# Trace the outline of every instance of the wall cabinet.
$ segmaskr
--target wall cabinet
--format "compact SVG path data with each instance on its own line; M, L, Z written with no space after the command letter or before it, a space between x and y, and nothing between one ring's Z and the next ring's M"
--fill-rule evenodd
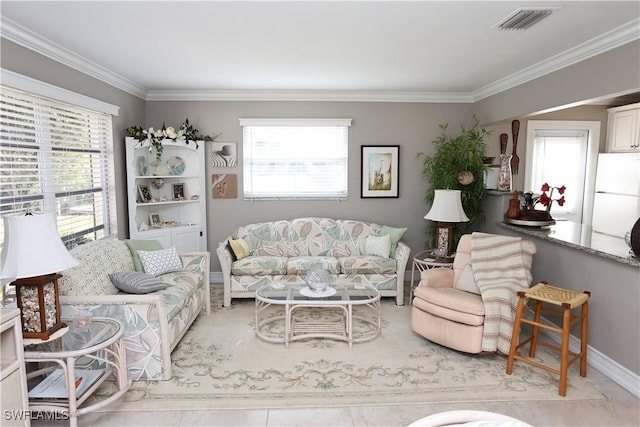
M175 246L179 252L200 251L207 251L205 147L204 141L176 142L168 139L163 141L163 152L160 160L156 160L156 149L147 145L142 145L137 139L126 137L126 148L129 226L130 239L159 240L165 248Z
M607 110L609 114L608 119L607 147L607 151L612 152L621 152L640 151L640 103L612 108Z
M0 308L1 323L0 340L0 395L2 414L1 426L30 426L29 409L29 404L27 392L27 385L21 323L18 309Z

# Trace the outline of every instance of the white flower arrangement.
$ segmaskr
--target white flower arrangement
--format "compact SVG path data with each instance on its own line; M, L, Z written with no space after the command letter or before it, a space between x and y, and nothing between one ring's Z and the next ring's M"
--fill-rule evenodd
M139 126L134 126L127 128L127 134L139 141L140 146L148 144L150 153L155 149L156 153L156 159L160 161L163 151L162 140L169 139L178 142L184 142L188 145L192 140L198 149L197 140L209 141L213 141L219 134L213 136L205 135L201 135L198 130L192 126L187 118L177 131L174 127L166 127L164 123L161 129L156 130L152 127L145 129Z

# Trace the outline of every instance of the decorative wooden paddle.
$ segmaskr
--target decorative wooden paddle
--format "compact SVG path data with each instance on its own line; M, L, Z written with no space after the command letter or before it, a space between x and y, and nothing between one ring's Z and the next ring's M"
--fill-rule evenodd
M512 120L512 130L513 146L511 162L511 168L513 174L517 174L519 165L519 159L517 155L517 141L519 132L520 124L519 120Z
M504 133L500 135L500 154L506 154L507 145L508 141L508 135L505 133Z

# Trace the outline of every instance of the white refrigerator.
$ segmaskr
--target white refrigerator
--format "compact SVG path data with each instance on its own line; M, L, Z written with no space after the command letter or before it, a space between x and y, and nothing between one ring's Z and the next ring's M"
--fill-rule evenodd
M618 237L624 237L625 233L630 231L640 216L640 153L600 153L598 157L592 224L592 231Z

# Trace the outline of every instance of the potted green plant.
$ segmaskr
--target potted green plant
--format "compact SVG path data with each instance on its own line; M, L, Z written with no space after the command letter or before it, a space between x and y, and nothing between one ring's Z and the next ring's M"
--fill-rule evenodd
M418 158L422 163L422 176L427 179L428 185L425 195L425 200L428 206L432 204L436 189L461 190L462 207L471 221L456 224L454 232L454 249L461 235L477 228L484 220L480 203L486 192L484 180L484 174L488 167L485 163L486 149L485 137L489 136L491 132L479 126L479 121L474 114L472 126L468 129L461 125L461 133L455 137L448 134L448 124L440 124L441 134L432 142L437 150L434 155L419 153ZM435 222L430 221L427 226L427 233L433 238L436 226Z

